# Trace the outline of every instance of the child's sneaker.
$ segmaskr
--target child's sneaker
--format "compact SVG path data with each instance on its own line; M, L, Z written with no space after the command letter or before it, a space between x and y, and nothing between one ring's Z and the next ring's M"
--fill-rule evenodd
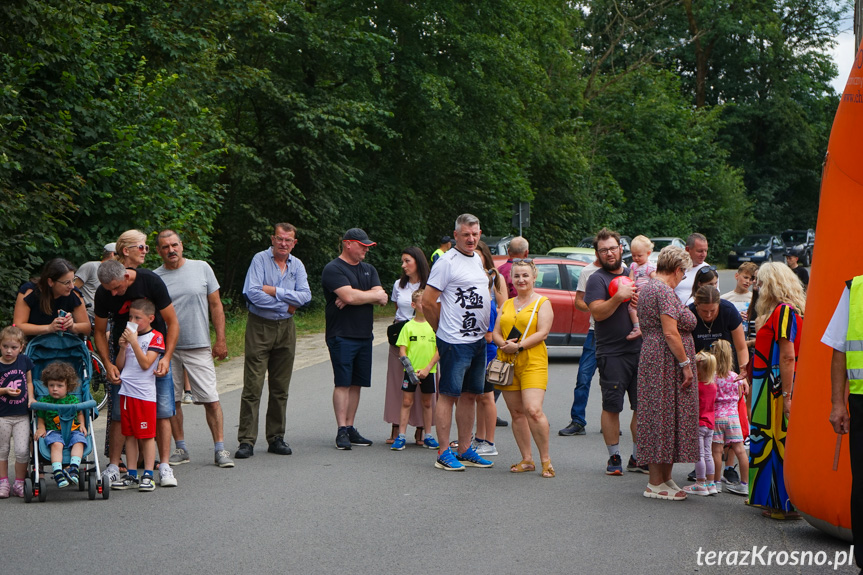
M10 484L8 478L0 480L0 499L9 498L11 489Z
M690 495L707 496L711 494L709 488L706 484L700 483L696 483L694 484L685 486L683 489L684 492Z
M182 402L182 404L188 405L193 403L194 401L192 396L190 392L186 391L183 395Z
M13 485L11 490L13 496L23 498L24 496L24 481L18 481L16 480Z
M70 465L66 471L66 475L70 482L76 486L79 485L79 467L76 465Z
M497 456L498 454L495 444L491 443L486 440L480 440L476 441L476 445L474 448L477 454L483 457L492 456Z
M399 434L391 446L391 450L404 450L406 445L406 438L404 434Z
M69 481L66 474L61 470L58 469L53 472L53 476L57 484L58 488L64 488L69 485Z
M424 447L431 449L439 449L439 445L437 441L430 434L426 434L425 439L424 437L423 443Z
M749 495L748 483L741 483L740 482L729 485L727 489L730 493L747 496Z
M710 482L705 485L708 489L708 494L710 495L714 495L718 493L718 491L715 483L714 482Z
M634 327L631 331L626 337L626 340L633 340L638 338L642 336L642 332L640 328L641 327Z
M111 482L111 489L116 490L124 490L137 488L139 483L138 478L127 474L117 480Z
M144 475L141 479L138 488L139 491L143 492L154 491L155 489L155 484L151 475Z

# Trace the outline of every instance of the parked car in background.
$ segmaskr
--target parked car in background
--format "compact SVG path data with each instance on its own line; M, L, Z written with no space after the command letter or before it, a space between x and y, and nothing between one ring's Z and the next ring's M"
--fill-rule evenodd
M784 261L785 245L779 236L775 236L767 234L751 234L740 239L732 250L728 253L728 268L735 269L743 262L753 262L759 264L770 261Z
M656 237L649 240L653 243L653 250L648 259L655 266L658 260L659 252L665 247L670 245L686 249L685 248L685 241L678 237Z
M481 240L485 242L489 247L492 255L507 255L508 247L514 236L510 235L506 236L490 236L482 235Z
M626 265L630 265L632 261L630 244L631 238L627 236L621 236L620 241L623 251L622 257ZM584 237L579 243L577 247L594 249L593 243L594 239L594 236Z
M595 251L593 248L575 247L556 247L549 251L546 255L550 257L567 258L589 263L595 260Z
M815 232L811 229L805 230L786 230L781 233L781 238L784 243L787 251L795 247L802 250L804 255L800 257L798 261L799 265L806 267L810 266L814 249Z
M586 338L589 327L589 313L578 310L575 306L575 292L581 272L586 264L574 259L539 256L532 259L537 269L537 279L535 285L535 292L550 299L554 313L554 320L546 342L547 346L582 346ZM507 259L495 257L495 265L500 267Z

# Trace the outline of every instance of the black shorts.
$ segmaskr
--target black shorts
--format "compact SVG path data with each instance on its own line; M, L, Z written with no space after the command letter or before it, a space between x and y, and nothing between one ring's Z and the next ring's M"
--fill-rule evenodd
M421 378L419 386L422 394L431 394L435 393L435 373L431 373L425 378ZM406 373L402 385L402 390L409 393L414 393L417 387L415 384L411 384L407 377Z
M640 353L615 356L605 356L596 358L600 376L600 385L602 396L602 410L612 413L619 413L623 410L624 396L628 394L631 410L637 411L637 375Z

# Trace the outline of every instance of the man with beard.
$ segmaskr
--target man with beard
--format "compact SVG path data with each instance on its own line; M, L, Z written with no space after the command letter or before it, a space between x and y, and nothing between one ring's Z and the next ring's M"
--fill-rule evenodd
M606 475L622 475L622 463L619 447L620 425L620 413L623 409L624 396L628 395L633 414L630 428L633 439L633 452L627 467L628 471L647 472L647 466L638 466L637 461L636 445L637 419L637 374L641 343L641 337L629 341L626 337L632 329L633 325L627 310L630 299L637 301L631 282L620 281L616 292L611 296L609 288L614 279L629 275L629 269L623 264L619 233L603 228L594 239L595 252L601 268L592 274L587 282L584 300L595 321L596 358L599 371L602 400L601 429L609 454Z

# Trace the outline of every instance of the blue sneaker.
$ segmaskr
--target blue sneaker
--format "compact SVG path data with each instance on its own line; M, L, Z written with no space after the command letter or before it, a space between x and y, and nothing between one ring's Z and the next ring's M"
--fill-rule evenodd
M450 471L464 471L465 469L464 465L457 460L456 457L450 449L443 449L439 454L434 467Z
M400 434L394 441L391 446L391 450L404 450L406 443L406 439L404 434Z
M472 446L467 451L462 454L457 454L456 459L466 466L485 468L489 468L493 466L493 462L479 456Z
M439 443L430 435L426 435L423 441L424 447L431 449L439 449Z
M610 457L607 464L606 474L616 476L622 476L622 460L620 454L615 454Z
M68 478L66 474L63 470L54 470L53 475L54 479L57 484L58 488L66 488L69 484Z

